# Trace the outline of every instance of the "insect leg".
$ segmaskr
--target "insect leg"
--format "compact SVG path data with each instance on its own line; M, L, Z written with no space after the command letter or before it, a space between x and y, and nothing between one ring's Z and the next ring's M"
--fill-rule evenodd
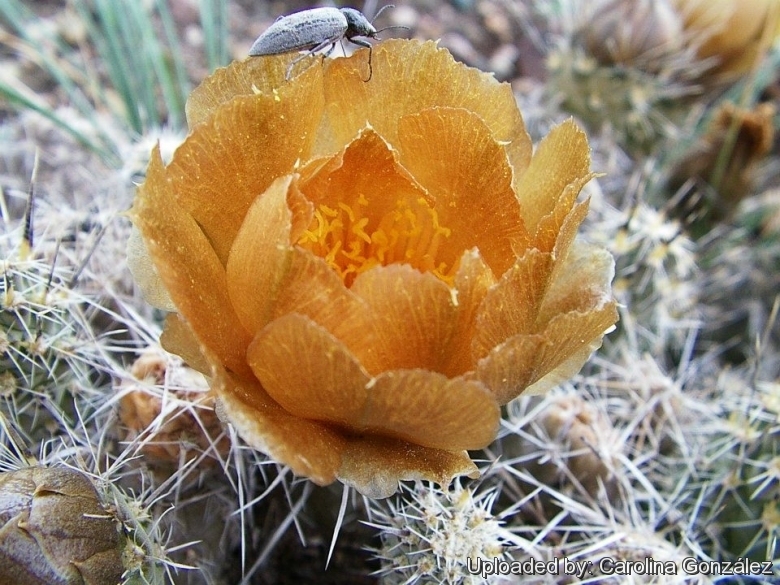
M336 44L336 42L333 42L330 47L324 54L325 57L329 57L335 48Z
M355 38L349 38L350 42L369 49L369 78L363 81L367 82L371 80L373 74L372 63L372 44L368 41Z
M334 39L328 39L320 43L311 49L295 58L288 66L285 77L286 82L290 80L290 75L294 66L304 58L321 50L329 44L331 45L325 54L326 57L330 55L335 47L336 42L338 38Z

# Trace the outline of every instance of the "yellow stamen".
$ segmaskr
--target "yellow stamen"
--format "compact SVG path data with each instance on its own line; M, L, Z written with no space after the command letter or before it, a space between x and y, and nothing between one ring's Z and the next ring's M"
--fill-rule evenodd
M336 209L321 203L315 210L311 224L299 239L298 244L323 258L340 276L349 287L358 275L376 266L398 263L408 264L423 272L430 272L451 286L457 268L437 259L437 254L444 241L450 237L451 230L440 225L437 211L423 198L413 199L399 198L394 208L382 217L370 217L370 202L363 193L351 204L343 201L337 203Z

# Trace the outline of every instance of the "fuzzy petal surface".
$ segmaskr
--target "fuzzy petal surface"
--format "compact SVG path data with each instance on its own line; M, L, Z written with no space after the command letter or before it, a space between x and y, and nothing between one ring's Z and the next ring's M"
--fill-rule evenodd
M448 487L453 478L463 475L476 479L480 474L466 451L460 452L442 451L383 437L369 436L349 443L343 454L341 467L338 472L338 478L345 484L354 488L362 494L374 498L385 498L395 493L398 489L398 482L404 480L431 480Z
M229 300L225 270L214 249L195 220L174 198L170 182L166 180L158 147L153 153L145 182L139 189L131 214L133 221L143 235L150 255L165 286L181 314L202 343L208 346L229 370L242 374L250 372L245 357L246 348L251 339L241 323Z
M580 184L584 177L590 178L590 150L584 133L576 126L571 119L555 128L544 138L535 152L528 168L524 173L517 175L515 189L518 197L526 227L536 247L544 251L549 251L551 247L549 234L555 232L554 228L543 222L544 218L554 213L561 196L570 195L566 198L569 209L573 205L576 194L572 197L565 189L572 184ZM560 210L556 215L561 218Z
M453 231L443 246L442 259L450 266L467 250L475 246L496 274L501 274L514 263L514 249L526 247L528 239L520 207L512 187L513 172L503 149L477 114L461 108L434 107L406 116L398 122L398 142L402 163L435 200L439 222Z
M314 141L324 105L321 87L313 83L300 86L296 92L290 89L273 94L241 95L233 98L216 109L178 149L166 170L166 177L177 200L196 220L211 243L221 262L225 264L232 244L252 203L279 177L291 173L299 159L307 157Z
M289 466L294 473L308 477L318 485L326 485L334 481L341 466L342 454L348 442L340 433L319 422L304 419L291 415L270 398L258 382L250 378L239 378L222 371L217 371L213 384L218 396L217 412L222 420L233 425L241 437L252 447Z
M413 114L434 106L462 108L475 113L489 128L496 141L504 144L510 164L519 173L526 168L530 159L532 147L510 86L498 83L492 76L456 62L446 50L438 48L434 42L388 40L373 48L373 77L366 84L363 71L355 66L355 62L367 62L368 50L358 50L350 61L338 59L328 62L325 78L325 90L327 98L327 140L323 139L317 144L317 152L325 154L337 151L346 144L368 123L391 144L397 143L399 121L406 115Z

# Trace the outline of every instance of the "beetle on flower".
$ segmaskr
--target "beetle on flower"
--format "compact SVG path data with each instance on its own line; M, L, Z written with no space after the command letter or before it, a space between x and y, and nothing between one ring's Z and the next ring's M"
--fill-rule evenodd
M369 49L369 81L373 75L372 60L372 43L358 37L377 39L377 34L389 28L407 28L398 26L377 30L361 12L352 8L342 8L324 7L301 11L279 18L262 34L255 41L249 51L249 56L261 56L276 55L296 51L307 50L308 52L292 61L288 67L285 78L289 80L292 69L306 54L313 54L331 45L324 55L329 56L335 47L336 43L345 39L355 44ZM387 5L381 8L375 18L388 8L393 5Z

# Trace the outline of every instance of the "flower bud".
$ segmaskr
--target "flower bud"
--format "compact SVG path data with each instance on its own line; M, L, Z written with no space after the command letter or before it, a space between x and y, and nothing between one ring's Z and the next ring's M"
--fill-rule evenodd
M119 583L124 570L122 562L118 524L113 516L103 505L95 489L87 477L75 470L37 467L32 467L0 474L0 583L23 585L105 585Z
M700 59L715 59L715 73L730 77L741 75L750 70L780 35L780 2L776 0L752 0L748 2L738 2L734 0L674 0L677 10L683 17L686 36L691 37L698 46L697 52Z
M183 462L199 458L203 452L212 452L210 457L203 458L199 464L202 469L215 466L217 451L221 457L226 457L230 448L230 441L222 430L222 424L214 410L215 398L202 374L158 352L150 351L138 358L130 370L136 379L147 384L129 381L124 385L122 397L119 403L118 416L124 427L123 441L141 441L140 452L145 456L145 460L154 470L165 473L177 469Z
M596 7L583 29L584 41L589 52L603 64L631 64L643 58L654 57L653 62L662 54L680 49L682 24L680 19L666 0L602 0Z

